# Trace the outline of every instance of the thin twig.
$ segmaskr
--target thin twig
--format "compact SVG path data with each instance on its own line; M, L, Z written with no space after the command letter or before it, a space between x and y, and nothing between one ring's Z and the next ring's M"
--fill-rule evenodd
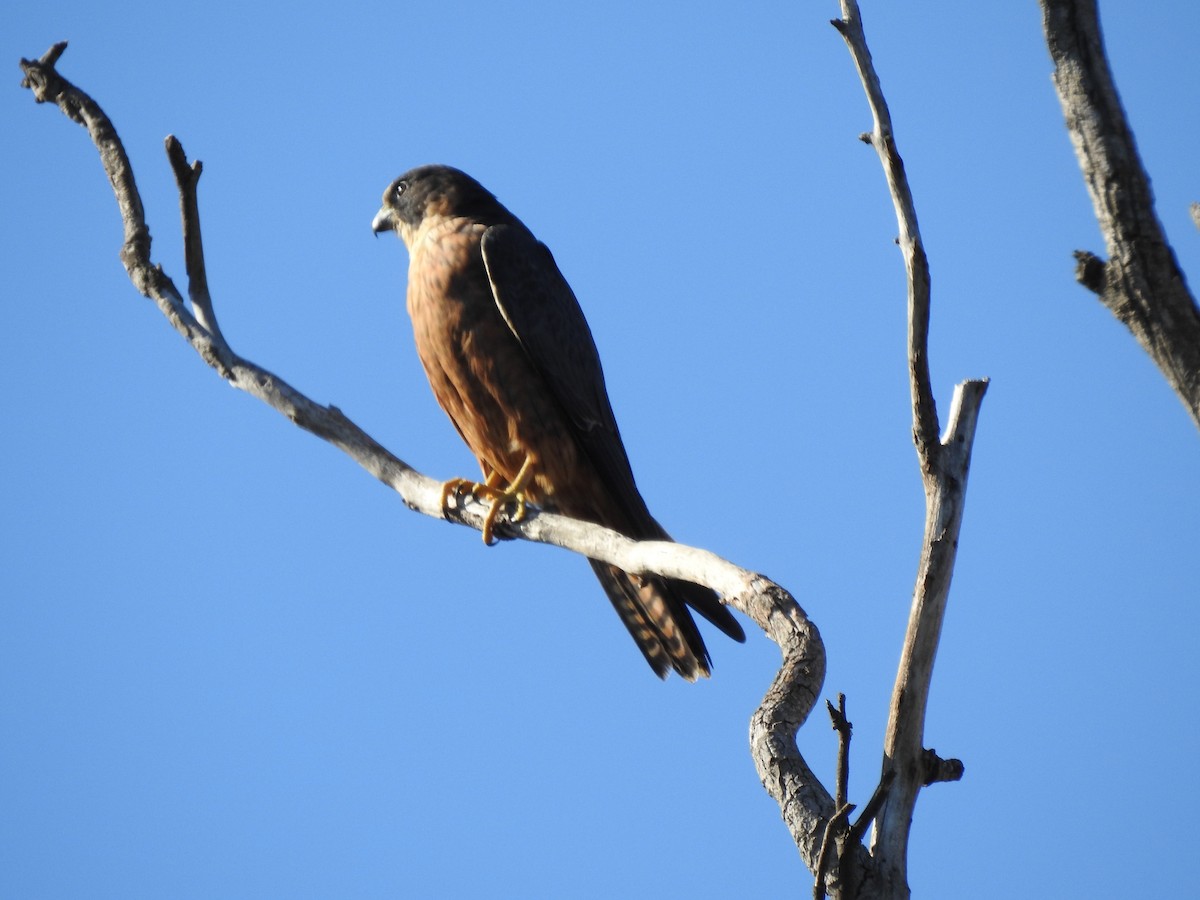
M881 161L894 205L899 233L897 241L902 253L908 278L908 357L913 419L914 439L923 471L931 472L938 449L938 417L931 385L927 348L930 313L930 273L911 192L902 159L897 148L889 109L867 45L856 0L842 0L842 18L831 22L847 43L863 84L873 118L873 129L860 137L875 149Z
M834 858L833 849L839 835L845 832L849 815L855 808L853 804L843 804L831 818L826 822L821 842L816 866L813 893L814 900L824 900L827 894L826 883L826 876L831 862Z
M61 77L55 69L55 64L67 47L65 40L54 45L37 61L21 59L20 66L25 76L21 84L31 90L37 103L55 102L68 118L86 128L98 150L118 203L124 229L124 238L121 259L139 292L146 294L152 285L159 290L174 290L174 286L160 273L139 265L140 260L149 260L151 237L144 220L144 213L129 160L111 122L92 98Z
M189 166L182 145L172 134L165 141L168 158L175 176L181 202L182 231L185 254L185 266L188 277L189 295L194 313L201 326L207 329L218 342L227 343L219 327L209 290L204 257L198 198L198 183L203 169L201 161L196 160Z
M848 797L849 751L853 727L846 716L845 693L838 693L838 704L836 708L827 700L827 709L832 722L832 727L838 734L839 739L835 793L835 804L839 809L846 805Z
M848 836L848 842L858 843L862 841L867 831L882 805L895 778L895 771L890 769L885 772L868 802L851 827Z

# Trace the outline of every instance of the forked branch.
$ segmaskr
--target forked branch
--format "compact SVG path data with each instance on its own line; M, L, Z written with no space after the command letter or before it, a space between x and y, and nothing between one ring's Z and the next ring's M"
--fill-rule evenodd
M929 269L912 197L884 95L866 41L856 0L841 0L842 18L832 22L847 43L862 82L873 119L873 129L861 138L876 150L883 168L895 209L908 286L908 358L914 437L926 498L925 528L909 620L891 702L883 756L882 779L891 781L879 810L871 848L872 872L884 897L908 897L907 860L908 838L918 792L927 782L924 724L933 669L957 552L972 447L980 405L987 388L987 380L968 380L955 387L948 426L941 437L928 366L928 336L931 298Z

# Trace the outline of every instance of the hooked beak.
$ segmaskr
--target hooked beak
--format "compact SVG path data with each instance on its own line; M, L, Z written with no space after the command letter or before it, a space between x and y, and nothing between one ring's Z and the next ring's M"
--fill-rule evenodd
M377 213L373 219L371 225L373 233L377 236L382 232L395 230L395 223L392 211L383 206Z

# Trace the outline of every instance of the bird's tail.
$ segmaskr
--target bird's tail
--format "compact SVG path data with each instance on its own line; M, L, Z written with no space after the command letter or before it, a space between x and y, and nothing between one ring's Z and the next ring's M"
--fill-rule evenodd
M706 647L688 607L693 608L735 640L744 641L745 635L740 625L711 590L686 582L665 579L658 576L633 576L609 564L590 560L591 565L611 602L651 667L660 678L665 678L672 669L690 682L711 675L711 661Z

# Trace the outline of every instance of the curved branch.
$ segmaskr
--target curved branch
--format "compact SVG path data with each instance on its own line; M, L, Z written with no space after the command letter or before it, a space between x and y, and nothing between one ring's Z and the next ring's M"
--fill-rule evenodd
M1200 428L1200 313L1155 211L1153 195L1109 67L1094 0L1041 0L1045 37L1055 67L1053 78L1076 154L1107 247L1108 261L1078 250L1077 281L1097 294L1103 304L1127 327L1152 359L1189 411L1194 423Z
M180 191L192 312L162 268L151 263L149 234L128 159L113 126L95 101L56 73L54 66L67 44L56 45L38 61L21 60L25 81L38 102L53 101L71 118L88 128L118 200L126 235L122 258L138 292L153 300L179 334L228 382L268 404L300 427L340 448L371 474L397 492L408 507L418 512L481 530L489 506L465 495L452 509L442 507L442 483L420 473L387 450L333 406L318 404L282 379L233 352L217 326L204 269L196 189L201 163L189 165L177 139L168 137L167 149ZM654 573L704 584L722 594L724 602L752 618L782 650L783 664L750 723L751 751L763 785L778 804L808 866L815 868L826 821L834 814L833 801L805 763L794 738L817 700L825 673L825 652L818 630L792 596L778 584L701 549L670 542L635 542L608 528L531 508L522 522L500 521L496 536L549 543L637 574Z

